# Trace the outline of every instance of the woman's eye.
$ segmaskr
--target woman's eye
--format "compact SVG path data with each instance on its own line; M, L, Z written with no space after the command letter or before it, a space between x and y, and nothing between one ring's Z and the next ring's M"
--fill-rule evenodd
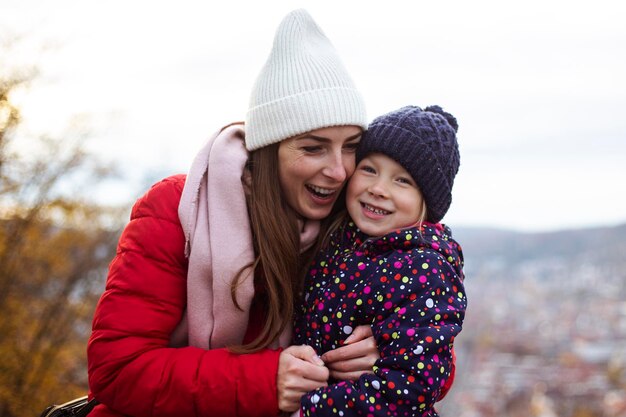
M322 148L319 146L303 146L301 149L304 151L308 153L316 153L320 151L321 151Z
M359 144L358 142L354 143L349 143L344 146L344 149L347 151L352 152L356 152L357 148L358 148Z

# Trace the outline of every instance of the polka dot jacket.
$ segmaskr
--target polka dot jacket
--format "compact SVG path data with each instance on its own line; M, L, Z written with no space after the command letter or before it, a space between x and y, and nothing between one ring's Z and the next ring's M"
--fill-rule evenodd
M419 228L408 228L395 231L381 238L369 238L350 222L332 235L328 247L317 255L305 280L303 307L297 314L294 330L294 343L311 345L320 355L341 345L357 325L370 324L381 355L374 367L374 374L363 375L358 381L330 381L329 386L313 391L302 397L301 412L303 416L437 416L434 405L448 387L447 382L453 367L453 341L461 330L466 308L466 298L463 285L463 257L460 245L452 239L450 229L440 224L425 223Z

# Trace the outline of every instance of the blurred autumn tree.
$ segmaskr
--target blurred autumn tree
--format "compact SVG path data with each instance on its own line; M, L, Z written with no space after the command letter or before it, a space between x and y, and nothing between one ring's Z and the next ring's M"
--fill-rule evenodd
M33 76L9 76L0 74L0 374L0 417L36 416L49 404L63 402L86 393L86 342L90 332L92 315L98 295L102 292L107 267L114 254L120 223L124 209L103 207L83 198L79 190L68 187L80 183L94 186L111 173L82 149L80 135L68 135L61 139L42 137L29 138L31 142L27 153L18 145L24 136L16 134L21 121L19 108L11 100L11 94L26 85Z

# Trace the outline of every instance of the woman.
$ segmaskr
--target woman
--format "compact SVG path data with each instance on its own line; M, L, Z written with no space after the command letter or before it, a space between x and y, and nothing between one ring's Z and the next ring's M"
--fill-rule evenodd
M273 49L255 84L245 125L235 123L220 130L197 156L188 175L170 177L153 186L133 207L131 220L121 236L116 257L111 264L106 289L96 309L88 350L89 382L92 393L102 404L91 413L95 416L209 416L266 416L298 410L301 395L326 384L331 371L335 377L357 376L370 369L377 356L371 332L356 330L351 344L324 357L326 365L309 346L289 346L294 305L302 284L303 272L313 250L323 220L329 217L339 194L354 169L354 152L366 123L363 102L327 38L304 10L289 13L277 30Z

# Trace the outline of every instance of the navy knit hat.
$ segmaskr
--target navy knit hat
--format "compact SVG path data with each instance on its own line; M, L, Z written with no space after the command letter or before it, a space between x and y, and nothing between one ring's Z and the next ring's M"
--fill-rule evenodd
M456 135L458 124L454 117L437 106L429 106L423 110L416 106L407 106L374 119L363 136L356 154L357 163L370 153L381 153L395 160L409 172L421 190L427 207L427 221L435 223L441 221L451 205L452 197L451 193L455 176L459 170L460 158Z

